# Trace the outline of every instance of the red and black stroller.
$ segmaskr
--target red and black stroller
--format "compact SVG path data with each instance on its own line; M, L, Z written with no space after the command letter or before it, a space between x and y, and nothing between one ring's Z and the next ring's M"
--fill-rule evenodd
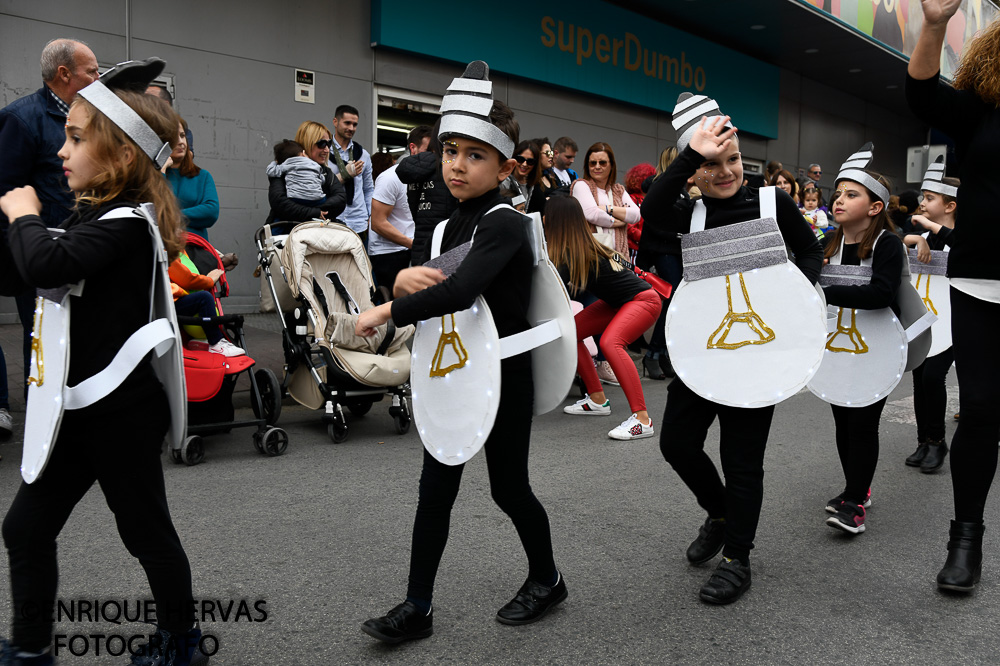
M280 414L282 393L279 381L269 368L253 369L256 363L249 355L230 357L209 351L206 344L198 342L205 337L201 325L221 325L225 336L238 346L246 350L246 340L243 329L244 319L241 315L224 315L220 299L229 295L229 285L224 271L214 291L217 317L178 317L185 344L183 357L188 403L188 435L180 449L170 451L174 461L192 466L204 460L203 435L229 432L234 427L256 427L253 442L258 451L269 456L282 455L287 448L288 438L286 431L275 426ZM204 275L215 269L225 269L219 254L209 242L196 234L187 233L186 238L186 252L197 272ZM238 376L245 371L250 379L251 404L255 419L236 422L232 397Z

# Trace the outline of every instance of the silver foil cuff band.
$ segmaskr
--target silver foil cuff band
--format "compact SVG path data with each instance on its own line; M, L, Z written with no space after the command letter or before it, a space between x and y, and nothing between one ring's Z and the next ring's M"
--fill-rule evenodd
M924 180L921 185L921 190L929 191L952 197L957 197L958 193L958 188L953 186L946 185L939 181L933 180Z
M514 148L514 142L498 128L492 124L482 119L451 112L442 116L439 131L439 139L443 140L449 135L455 134L460 135L483 142L495 148L507 159L511 158Z
M464 78L454 78L451 84L447 89L448 92L469 92L492 96L492 82L487 80L480 80Z
M734 274L786 263L788 258L784 243L776 222L771 217L689 234L682 236L682 259L684 267L684 278L691 281Z
M492 98L482 97L478 97L471 95L449 94L444 96L440 109L442 114L450 111L454 111L470 113L484 117L488 117L494 103Z
M859 169L844 169L838 175L836 181L838 183L843 180L850 180L859 183L867 188L881 200L884 205L888 205L889 193L886 188L867 173Z
M931 261L928 265L917 259L917 253L915 249L910 249L908 253L910 272L914 274L937 275L945 276L947 273L948 253L943 251L931 251Z
M98 80L79 91L80 95L106 116L117 126L161 169L172 152L169 143L164 143L136 112Z
M870 283L873 272L870 266L849 266L831 264L823 267L819 279L820 286L853 286L864 285Z

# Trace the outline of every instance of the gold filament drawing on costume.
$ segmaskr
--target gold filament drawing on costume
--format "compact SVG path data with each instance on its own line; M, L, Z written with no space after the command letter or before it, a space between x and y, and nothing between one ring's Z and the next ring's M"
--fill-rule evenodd
M451 330L447 330L445 316L442 316L442 331L430 368L430 377L442 377L454 370L459 369L465 366L469 357L468 353L455 326L454 314L450 314ZM450 348L458 360L455 363L442 367L446 350Z
M849 327L843 325L842 320L844 308L839 308L837 318L837 330L830 334L826 345L826 349L833 352L842 352L858 354L868 353L869 348L856 326L856 310L851 309L851 321ZM848 341L849 347L839 347L834 345L834 340L841 336L846 336Z
M929 274L921 274L917 274L916 288L919 292L921 280L921 277L926 277L924 284L924 288L925 292L922 301L927 309L936 315L939 314L930 297L929 291L931 275Z
M766 344L775 339L775 333L753 309L750 300L742 272L738 276L746 308L744 312L734 312L732 299L731 276L726 275L726 286L728 310L719 327L710 335L707 345L707 349L726 349L733 350L750 344L757 345ZM741 323L746 325L757 335L757 339L751 339L733 343L727 342L727 337L735 323Z
M40 387L44 384L44 363L42 341L41 336L44 305L45 298L37 298L35 312L33 332L31 344L31 348L37 370L38 377L28 377L27 384L34 384Z

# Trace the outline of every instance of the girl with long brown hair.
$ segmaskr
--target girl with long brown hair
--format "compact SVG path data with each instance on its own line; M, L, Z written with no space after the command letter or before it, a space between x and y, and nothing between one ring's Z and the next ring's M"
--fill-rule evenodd
M573 197L553 197L546 206L545 227L550 259L558 268L572 295L585 289L598 299L576 315L578 346L578 370L589 394L574 404L563 408L566 414L603 416L611 414L610 402L604 392L595 367L582 340L600 333L600 347L617 377L629 403L631 416L607 434L613 439L630 440L654 436L654 430L646 406L637 370L626 350L627 345L636 339L655 322L661 307L660 298L650 285L620 265L615 259L615 253L596 241L588 226L579 202Z
M12 222L0 247L0 282L8 292L32 287L54 290L80 284L83 292L73 297L68 326L72 344L64 386L76 386L121 360L116 353L149 324L157 303L168 299L165 269L157 266L157 246L138 204L153 203L160 236L171 260L180 252L181 215L171 189L159 171L177 140L178 118L161 99L136 92L113 91L100 80L82 90L69 109L61 157L70 188L76 193L76 206L56 237L38 217L41 207L32 187L18 188L0 198L0 207ZM160 457L161 447L169 430L176 436L179 420L175 406L184 401L179 376L161 383L150 354L145 354L115 389L76 410L67 405L42 471L22 483L2 524L10 565L13 613L11 641L0 644L1 663L51 664L52 622L58 579L56 539L76 504L97 481L115 518L122 541L145 570L155 602L159 626L156 637L133 653L134 662L182 666L208 663L198 645L203 635L194 620L190 566L168 510ZM43 349L36 349L37 393L33 399L43 401L42 382L61 399L66 393L57 376L44 383ZM29 401L28 426L40 415ZM58 325L59 320L44 319L44 326ZM173 351L181 344L174 331Z
M875 310L891 307L898 317L897 293L900 287L905 251L888 214L887 207L890 186L883 176L869 171L848 171L846 167L838 181L831 206L834 219L840 226L832 235L824 253L827 261L847 266L870 265L872 272L870 283L859 285L834 285L823 287L828 304L848 309ZM829 526L855 535L865 531L866 508L871 505L870 488L877 464L879 452L879 423L888 395L873 403L860 407L831 404L836 428L836 443L846 482L844 491L827 503L826 509L831 515L826 522ZM852 174L867 184L843 177Z

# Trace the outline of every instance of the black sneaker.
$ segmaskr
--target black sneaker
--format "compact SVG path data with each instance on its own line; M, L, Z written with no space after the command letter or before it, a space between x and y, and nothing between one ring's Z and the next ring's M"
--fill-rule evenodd
M0 639L0 666L52 666L55 662L53 657L47 648L42 654L29 654L10 644L7 639Z
M841 504L845 501L843 493L828 501L825 508L826 511L831 514L835 514L839 509ZM866 498L862 506L866 509L870 508L872 504L871 498L873 494L870 487L867 492Z
M541 619L553 608L567 598L568 594L564 581L560 572L557 582L552 587L527 579L514 598L498 611L496 617L497 621L509 625L521 625L533 623Z
M391 609L385 616L370 619L362 624L361 630L367 634L386 643L395 644L408 640L427 638L433 634L433 609L429 612L425 613L410 601L406 601Z
M751 571L749 565L744 565L737 560L724 557L709 579L701 589L699 595L702 600L708 603L720 605L727 604L737 601L751 585Z
M699 565L707 562L716 556L723 548L725 541L725 521L713 519L709 517L699 529L699 535L690 545L686 552L687 559L693 564Z
M196 626L183 634L173 634L161 628L157 628L156 634L151 635L148 643L142 645L132 654L131 664L135 666L206 666L209 662L209 656L204 654L201 649L202 631Z
M866 513L863 506L845 501L840 504L835 514L826 520L826 524L834 528L856 535L865 531L865 517Z
M927 454L929 445L926 441L918 442L918 446L914 453L909 456L905 459L905 466L920 467Z

